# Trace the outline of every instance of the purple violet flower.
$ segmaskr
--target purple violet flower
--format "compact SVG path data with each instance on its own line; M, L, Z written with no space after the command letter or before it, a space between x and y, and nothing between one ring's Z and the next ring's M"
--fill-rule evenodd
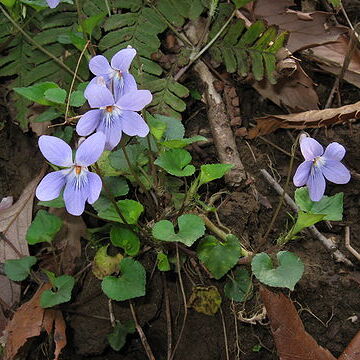
M41 181L36 190L36 195L39 200L44 201L48 201L57 198L60 194L61 190L65 187L63 195L66 209L70 214L78 216L82 214L84 210L86 201L92 205L99 197L102 186L102 181L98 175L88 170L88 167L97 161L104 149L105 141L105 135L99 132L94 134L82 142L76 152L75 161L73 161L72 150L69 145L59 138L52 136L48 136L44 135L39 138L39 146L42 153L49 162L65 169L49 173Z
M98 83L97 77L101 76L105 81L108 88L113 91L115 99L116 100L127 92L132 90L136 90L137 88L136 82L133 76L129 73L129 69L133 60L136 55L136 50L130 47L121 50L114 55L111 60L111 66L105 57L101 55L97 55L90 60L89 65L90 70L96 77L89 83L89 87L95 83Z
M50 8L56 8L60 2L60 0L46 0L47 3Z
M342 145L336 142L331 143L326 147L325 152L321 144L318 143L315 139L305 136L300 138L300 148L305 161L299 165L294 176L293 181L295 186L299 187L306 184L308 188L310 197L312 201L320 201L324 194L326 185L325 178L329 181L338 184L345 184L349 182L351 176L349 170L340 162L344 157L346 150Z
M149 131L149 127L140 115L136 112L141 110L152 101L152 96L149 90L133 90L120 97L116 102L113 95L107 87L99 85L91 85L87 90L87 98L89 103L92 108L96 108L85 113L80 119L76 127L77 133L81 136L86 136L92 133L95 129L105 134L106 137L105 150L111 150L121 141L122 132L130 136L136 136L145 137Z

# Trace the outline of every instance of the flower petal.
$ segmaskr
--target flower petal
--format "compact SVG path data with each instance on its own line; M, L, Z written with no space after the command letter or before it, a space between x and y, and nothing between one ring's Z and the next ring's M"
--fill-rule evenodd
M105 143L105 147L104 150L111 150L116 147L119 143L121 139L122 135L122 131L121 122L120 118L116 118L114 122L110 125L112 126L107 125L105 121L103 120L98 127L97 130L105 134L106 139Z
M44 157L51 163L58 166L64 167L68 167L73 164L72 157L72 151L69 145L64 141L59 138L54 136L42 135L39 139L39 147Z
M324 176L322 173L321 168L317 167L318 166L313 166L311 170L310 175L308 179L307 184L309 191L310 199L313 201L320 201L323 196L325 191L325 187L326 185Z
M86 90L86 97L89 103L92 108L98 108L103 107L110 106L114 105L114 98L111 92L107 87L100 85L95 84L97 85L92 85L87 87Z
M336 142L331 142L326 148L323 157L329 160L335 160L340 161L344 158L346 151L344 147L340 144Z
M108 61L105 57L101 55L97 55L92 58L91 59L89 63L89 68L90 70L94 75L101 76L105 75L111 72L112 70Z
M89 195L87 200L89 204L92 204L99 198L102 187L102 183L101 178L97 174L92 172L88 172L87 174L89 183Z
M57 7L60 2L60 0L46 0L48 5L50 8L54 8Z
M130 136L135 136L146 137L149 132L149 128L145 121L144 120L138 113L131 111L123 111L121 115L122 131L126 134Z
M346 168L343 164L336 160L330 160L326 159L325 163L321 168L321 170L326 179L336 184L345 184L349 182L351 177L350 171Z
M124 90L123 88L124 94L131 91L137 90L137 85L134 76L129 73L125 72L122 74L124 81Z
M122 109L124 110L139 111L141 110L152 101L152 95L150 91L146 90L135 90L137 91L132 91L125 94L117 100L116 104Z
M76 176L73 171L72 173L68 175L64 193L63 195L66 209L70 214L77 216L82 214L84 210L85 206L85 202L89 195L89 183L86 171L80 176Z
M295 186L299 187L305 185L309 177L311 169L312 163L312 161L303 161L305 162L301 163L297 169L293 178L293 182Z
M91 110L82 115L76 126L76 130L79 136L86 136L92 133L96 128L101 120L102 110L98 109L94 110Z
M127 48L121 50L114 55L111 60L111 67L120 71L125 72L129 70L131 63L136 55L136 50L132 48Z
M76 153L75 160L75 164L82 166L88 166L96 162L101 155L104 149L106 139L104 133L98 132L89 137L81 143Z
M88 89L94 85L102 86L106 87L107 83L111 82L110 81L110 77L98 76L96 76L91 80L85 89L84 94L84 96L87 100L89 97ZM91 97L91 94L90 95Z
M36 192L36 197L41 201L47 201L55 199L59 196L61 191L65 185L66 179L66 174L69 171L59 170L61 171L51 172L45 176L37 187Z
M137 86L136 82L134 78L131 74L127 73L122 73L120 77L117 75L113 77L113 87L116 101L127 93L131 91L135 91L137 90Z
M313 160L314 158L322 155L324 151L322 145L319 143L314 139L309 137L304 137L300 142L300 146L303 157L304 156L305 160Z

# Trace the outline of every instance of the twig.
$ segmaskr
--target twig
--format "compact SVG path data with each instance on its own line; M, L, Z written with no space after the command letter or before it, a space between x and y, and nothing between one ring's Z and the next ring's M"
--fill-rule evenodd
M164 293L165 301L166 322L167 324L167 360L171 360L172 348L172 330L171 317L171 313L169 295L168 288L166 280L166 276L164 272L162 272L162 280Z
M230 360L229 355L228 341L226 329L226 325L222 309L221 310L221 306L220 309L220 313L222 322L224 338L225 345L225 349L226 359L229 360Z
M108 304L109 311L110 321L112 327L115 328L116 324L116 321L113 309L112 300L113 299L109 299Z
M315 225L308 227L308 228L312 235L320 241L326 249L330 251L335 259L336 262L340 262L345 264L349 266L354 266L352 262L348 259L347 259L343 253L339 251L334 243L319 232ZM285 202L296 212L299 210L296 204L289 195L285 193L283 188L276 181L265 169L261 169L260 171L265 178L278 194L280 195L284 193L284 197Z
M205 64L200 60L195 64L194 69L198 74L205 86L205 96L208 107L207 113L209 122L217 152L221 163L233 164L234 167L225 175L225 181L230 185L235 186L239 185L247 178L245 170L241 160L239 154L232 130L229 123L225 105L220 95L216 90L214 86L214 81L215 79Z
M187 302L183 283L181 275L181 271L179 255L178 245L176 242L176 252L177 268L177 272L178 274L180 287L183 299L184 311L184 315L182 324L179 335L169 360L173 360L177 349L182 337L183 332L185 328L186 321L188 312L187 306Z
M353 248L350 243L350 228L351 227L347 226L345 228L345 246L350 252L353 256L355 256L360 262L360 253Z
M0 9L5 16L28 41L58 64L60 66L73 75L80 81L83 82L83 79L79 76L74 73L70 68L42 46L32 39L31 36L26 33L21 27L6 11L1 5Z
M149 360L155 360L155 358L152 351L150 346L144 333L137 319L137 318L134 307L131 301L132 300L129 300L129 304L132 315L135 325L137 331L140 337L140 339L144 348L146 353Z

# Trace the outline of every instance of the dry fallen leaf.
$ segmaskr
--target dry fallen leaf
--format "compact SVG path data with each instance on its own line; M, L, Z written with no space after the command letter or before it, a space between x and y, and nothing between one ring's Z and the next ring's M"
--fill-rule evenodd
M40 335L41 331L45 330L49 336L54 328L55 354L55 360L57 360L62 349L66 344L66 337L65 330L66 326L61 311L44 309L40 305L40 297L43 291L51 288L51 284L45 284L40 287L31 300L23 304L15 313L13 318L9 323L5 331L7 335L5 350L4 360L11 360L15 359L20 350L30 338L35 337Z
M355 336L347 347L339 358L338 360L359 360L360 358L360 331L359 331L356 336Z
M336 42L330 43L326 45L317 47L303 52L306 58L317 63L320 68L335 75L339 75L344 61L347 55L350 41L348 36L346 34L342 34L337 38ZM357 47L353 53L348 67L344 74L344 80L360 88L360 51Z
M333 108L321 110L313 110L300 113L285 115L271 115L257 119L256 120L257 124L255 128L249 130L248 135L250 139L263 135L268 134L280 128L300 129L311 128L317 128L342 123L354 119L360 119L360 100L359 102L337 108Z
M327 19L333 14L322 12L305 13L292 10L288 8L295 5L292 0L279 0L275 1L261 0L257 0L255 6L253 15L257 18L266 20L269 25L278 25L281 31L289 31L289 39L286 47L292 52L298 51L304 49L310 48L332 42L337 41L339 35L347 32L347 28L343 26L326 26Z
M314 84L310 77L308 77L297 61L297 66L294 72L289 76L281 77L274 86L264 79L263 81L255 82L251 84L262 96L269 99L279 106L284 107L290 112L295 112L318 109L319 98L314 88Z
M314 338L306 332L303 324L292 301L282 294L272 292L264 287L260 287L260 294L267 311L270 322L272 332L280 360L292 360L296 359L307 360L337 360L328 350L318 345Z
M0 241L0 262L3 262L8 259L16 259L20 257L19 254L24 255L29 255L28 245L25 236L32 219L32 215L34 192L37 185L40 179L43 175L44 171L40 171L42 172L32 181L27 185L17 202L10 207L0 212L0 232L1 236ZM6 277L0 274L0 296L3 301L10 306L20 300L20 285L12 282Z
M64 274L73 274L75 270L76 264L76 259L81 256L81 237L86 237L86 225L82 217L74 216L70 215L64 208L50 208L49 212L58 216L63 220L63 225L60 231L56 236L54 240L54 245L61 253L61 257L60 262L62 265L62 270Z

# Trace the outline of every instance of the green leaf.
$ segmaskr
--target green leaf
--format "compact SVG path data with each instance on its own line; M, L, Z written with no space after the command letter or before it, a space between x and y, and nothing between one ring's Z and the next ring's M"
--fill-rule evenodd
M159 141L163 136L167 128L167 124L163 121L160 120L153 116L149 113L147 113L146 118L150 129L150 133Z
M104 278L101 285L104 293L111 299L118 301L123 301L134 298L143 296L145 295L146 275L144 267L139 262L134 260L130 258L124 258L120 264L120 269L121 273L119 277L109 276Z
M317 214L305 213L299 210L297 219L295 224L291 232L293 234L291 235L295 235L304 229L311 226L324 219L325 215L321 214Z
M65 207L65 202L64 204L63 196L61 195L59 195L59 197L53 200L47 201L40 201L39 200L38 205L55 208L61 208Z
M17 0L0 0L1 3L5 5L5 6L10 8L13 7L16 1Z
M170 264L168 258L166 254L162 252L158 252L157 255L157 267L159 270L160 271L165 272L170 270Z
M39 115L34 121L35 122L44 122L51 121L60 117L64 114L60 112L55 109L56 108L51 107Z
M230 299L239 302L247 301L250 297L253 289L253 287L250 275L247 269L243 267L240 267L234 271L234 277L229 278L224 287L224 292L226 296Z
M74 127L70 126L65 126L65 128L56 128L58 129L54 132L54 136L58 137L63 140L67 143L69 144L71 142L74 131Z
M106 13L99 13L99 14L92 16L89 17L82 21L81 26L84 32L85 32L89 35L92 35L93 31L97 25L101 23L104 18L106 17Z
M163 142L160 142L160 144L168 148L175 149L182 148L191 144L195 142L204 141L208 140L205 137L201 136L196 136L191 138L179 139L167 140Z
M85 104L86 100L84 96L84 91L78 90L71 92L70 101L70 106L77 107L79 107Z
M200 173L199 186L206 183L210 182L216 179L218 179L224 176L233 166L232 164L205 164L207 165L202 165L200 169Z
M251 2L255 0L232 0L236 8L238 9L245 6L246 5Z
M123 324L116 320L116 324L113 330L113 332L108 335L107 336L108 341L112 349L116 351L120 351L122 349L126 342L126 338L128 334L133 334L135 331L135 325L133 321L129 320Z
M109 157L114 153L108 150L104 150L100 158L98 159L97 164L98 165L103 176L117 176L122 174L122 172L117 170L116 168L112 166L111 162Z
M296 284L302 277L304 270L304 265L299 257L292 253L287 251L281 251L277 253L277 259L279 263L279 266L274 268L273 262L267 253L262 253L255 255L251 264L253 273L260 282L273 287L284 287L293 290Z
M177 234L175 233L173 224L167 220L162 220L156 223L155 224L152 230L152 233L155 238L162 241L173 242L180 242L186 245L186 246L190 246L205 233L205 226L203 220L199 216L192 214L183 214L178 219L178 226L179 230Z
M127 199L125 200L116 201L121 213L124 217L128 224L136 224L141 214L143 213L144 209L143 205L136 201ZM93 204L98 212L98 216L106 220L115 221L121 223L123 223L122 219L119 216L113 204L111 202L107 207L100 209L95 207L97 202Z
M19 259L7 260L6 259L4 268L6 276L11 280L14 281L21 281L25 279L26 279L30 272L31 267L37 262L37 258L33 256L27 256Z
M342 3L341 0L327 0L330 4L336 8L340 8Z
M45 99L53 103L60 104L65 104L66 97L67 93L66 90L59 88L52 88L45 91L44 94Z
M145 165L148 161L148 157L144 147L140 144L134 144L130 145L127 145L126 148L130 163L134 168ZM125 157L122 149L114 151L109 155L110 164L113 168L118 169L120 174L130 174L131 172L127 161Z
M239 240L236 236L232 235L228 235L225 242L221 242L213 236L208 236L202 239L199 244L197 248L197 253L200 260L209 270L215 279L219 279L225 275L237 262L241 254L241 248Z
M337 221L341 221L343 217L343 193L338 193L332 196L323 196L321 200L316 202L312 201L309 196L308 187L303 187L296 189L295 194L295 201L301 210L308 213L317 214L324 214L325 216L322 220Z
M159 121L166 125L166 130L164 136L165 140L183 139L185 133L185 129L182 123L179 119L172 117L165 116L163 115L156 114L155 113L154 118Z
M40 299L40 304L42 308L47 308L51 307L67 302L71 300L71 296L72 290L75 284L75 280L72 276L68 275L61 275L63 276L56 277L52 286L56 288L56 291L50 290L46 290L41 294Z
M49 214L46 210L39 210L36 215L35 218L28 229L26 235L26 239L30 245L32 245L43 242L50 242L54 239L55 235L59 232L62 226L62 220L57 216L53 214Z
M43 83L38 83L32 86L24 87L16 87L13 89L15 92L32 101L38 103L42 105L53 105L52 101L49 101L45 96L45 92L51 89L59 89L58 85L56 83L52 82L41 82Z
M183 149L171 149L159 155L159 156L154 163L159 166L165 170L170 174L176 176L189 176L195 173L195 166L188 164L191 162L192 158L189 152Z
M139 238L136 233L129 229L118 225L113 225L110 232L110 239L113 245L124 249L125 253L130 256L135 256L139 253L140 247L140 242Z
M127 195L129 191L129 187L127 182L124 178L116 176L105 176L104 179L105 184L113 196L117 197ZM104 193L106 194L105 190Z

